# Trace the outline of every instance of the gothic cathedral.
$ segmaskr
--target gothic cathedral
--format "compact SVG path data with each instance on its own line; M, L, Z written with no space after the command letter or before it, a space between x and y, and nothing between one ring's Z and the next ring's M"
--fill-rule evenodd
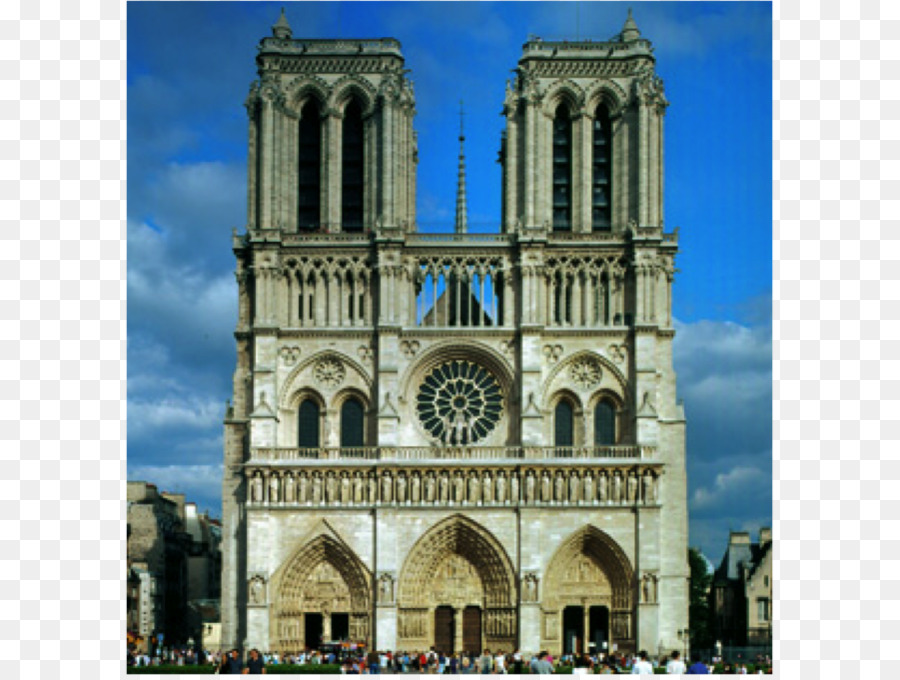
M500 140L502 216L495 234L467 232L462 152L454 233L417 231L415 100L398 40L295 39L283 14L257 52L259 77L249 94L248 223L246 233L232 236L240 295L234 394L225 422L222 644L291 653L330 640L352 640L376 649L463 651L669 650L679 648L688 620L685 422L673 372L671 294L678 235L663 230L663 118L667 105L652 49L630 15L619 35L605 42L528 39L504 101L505 130Z

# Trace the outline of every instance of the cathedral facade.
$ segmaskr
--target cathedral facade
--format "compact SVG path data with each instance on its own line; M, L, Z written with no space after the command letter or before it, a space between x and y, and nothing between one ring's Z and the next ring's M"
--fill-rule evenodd
M678 235L663 230L663 117L667 104L651 48L630 16L620 34L605 42L527 41L502 108L507 126L500 141L502 214L496 234L467 233L462 154L455 232L425 234L416 230L416 149L414 93L397 40L296 40L283 14L258 49L259 78L249 94L248 230L232 237L240 299L234 393L225 421L222 644L291 652L341 638L381 649L570 651L679 649L688 624L688 593L685 422L673 372L671 294Z

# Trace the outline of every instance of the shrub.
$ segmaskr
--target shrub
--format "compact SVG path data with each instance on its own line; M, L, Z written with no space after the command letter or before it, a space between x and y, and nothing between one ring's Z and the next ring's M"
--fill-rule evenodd
M127 669L128 674L201 674L214 675L215 666L209 664L199 665L186 665L182 666L169 664L157 666L132 666ZM267 665L267 674L340 674L340 664L308 664L304 665L288 664L280 664L278 665Z

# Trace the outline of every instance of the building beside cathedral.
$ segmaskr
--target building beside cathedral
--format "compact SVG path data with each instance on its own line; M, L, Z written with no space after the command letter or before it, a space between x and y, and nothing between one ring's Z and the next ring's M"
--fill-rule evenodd
M663 230L663 117L667 104L653 54L630 15L621 33L607 42L527 40L504 102L506 128L500 143L502 216L494 234L467 233L462 150L455 233L430 234L417 231L415 98L398 40L295 39L284 14L258 48L258 75L246 103L249 116L249 207L246 233L232 236L240 298L234 395L226 417L223 510L222 644L292 652L330 639L350 639L378 649L572 651L678 648L688 620L685 423L672 366L671 290L678 235Z

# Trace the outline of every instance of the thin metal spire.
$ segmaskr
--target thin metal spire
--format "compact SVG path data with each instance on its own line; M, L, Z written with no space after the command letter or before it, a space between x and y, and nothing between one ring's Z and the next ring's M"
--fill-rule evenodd
M467 217L466 184L464 146L465 137L464 132L464 114L463 103L461 99L460 104L460 128L459 139L460 145L458 175L458 182L456 208L455 232L459 234L467 233Z

